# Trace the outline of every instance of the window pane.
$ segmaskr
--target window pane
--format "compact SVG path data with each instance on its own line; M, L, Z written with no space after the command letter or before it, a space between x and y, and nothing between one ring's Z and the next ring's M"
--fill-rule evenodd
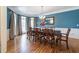
M31 27L34 28L34 18L31 18Z
M21 16L21 20L22 24L21 23L22 27L22 33L25 33L26 31L26 17Z

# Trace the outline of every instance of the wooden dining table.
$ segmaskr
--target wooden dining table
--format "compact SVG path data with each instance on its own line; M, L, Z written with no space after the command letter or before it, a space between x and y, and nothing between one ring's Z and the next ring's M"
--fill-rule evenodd
M56 36L60 36L61 34L61 30L56 30L51 28L47 28L48 29L50 30L50 29L54 30L55 37ZM38 31L37 32L43 33L42 29L47 29L46 28L40 28L41 27L38 28L39 27L35 27L37 28L42 30ZM33 27L32 30L33 33L36 32L34 29Z
M54 30L55 39L55 41L57 37L61 37L61 31L59 30ZM42 30L38 31L36 32L38 32L42 34L44 34ZM35 33L36 31L32 30L32 33ZM48 27L47 29L49 29ZM39 27L39 29L40 29L40 28ZM52 30L53 30L53 29L52 28ZM33 35L34 37L34 34Z

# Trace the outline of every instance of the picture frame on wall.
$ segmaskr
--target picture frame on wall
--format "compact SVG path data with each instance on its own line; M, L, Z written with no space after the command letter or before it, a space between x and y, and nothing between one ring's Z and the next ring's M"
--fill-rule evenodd
M55 23L55 17L54 16L52 17L47 17L46 20L46 24L49 25L54 25Z

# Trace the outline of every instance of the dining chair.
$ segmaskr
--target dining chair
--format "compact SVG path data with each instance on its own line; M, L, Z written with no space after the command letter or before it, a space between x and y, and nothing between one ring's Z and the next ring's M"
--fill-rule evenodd
M52 44L54 40L54 31L46 28L47 29L43 29L43 34L42 39L45 45L46 43L46 42L50 44L52 49Z
M57 36L56 42L60 41L60 45L61 45L61 41L62 41L66 42L66 46L68 50L69 49L68 42L69 34L71 30L72 29L68 28L67 33L61 33L61 34L58 38Z
M53 31L53 29L48 29L47 33L48 32L47 38L46 39L47 41L51 46L52 49L52 45L55 41L54 29Z
M29 39L29 41L32 35L32 29L33 28L29 27L29 31L27 31L27 39Z
M40 29L38 28L34 28L34 42L37 42L35 41L39 39L40 32L39 34Z
M46 38L47 34L45 33L47 33L47 29L45 28L41 30L41 34L40 39L41 37L40 43L44 43L45 46L46 43Z

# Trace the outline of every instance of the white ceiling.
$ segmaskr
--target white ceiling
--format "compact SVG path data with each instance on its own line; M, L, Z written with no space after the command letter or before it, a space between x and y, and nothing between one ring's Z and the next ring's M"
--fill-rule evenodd
M65 11L67 11L75 9L79 9L79 7L77 6L43 6L43 11L41 10L41 6L9 6L7 7L15 12L15 13L26 16L35 16L46 15L50 14L57 13Z

